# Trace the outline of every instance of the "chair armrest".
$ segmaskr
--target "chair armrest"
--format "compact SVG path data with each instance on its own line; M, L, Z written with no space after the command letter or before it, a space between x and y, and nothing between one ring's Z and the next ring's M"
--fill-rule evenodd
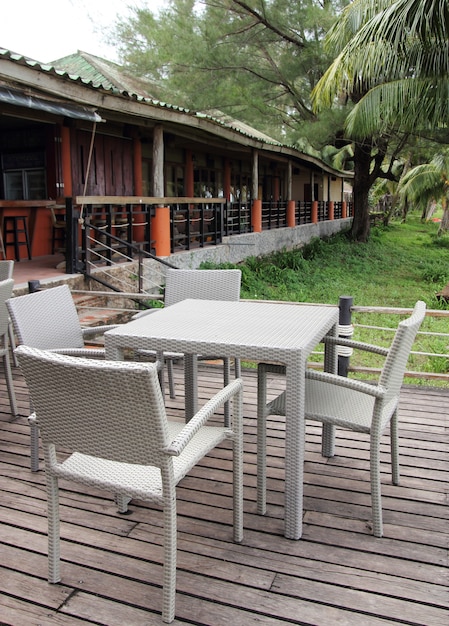
M382 355L387 356L389 352L388 348L353 340L340 337L326 336L322 338L322 343L350 347Z
M335 374L308 369L306 372L306 379L312 380L350 389L378 398L382 398L386 393L386 389L379 385L375 385L358 380L349 378Z
M54 349L50 349L49 352L70 356L90 358L101 359L105 358L105 348L56 348Z
M158 307L156 308L142 310L136 313L132 316L132 320L135 320L145 316L153 313L163 307Z
M102 334L107 331L118 327L120 325L118 324L112 324L110 325L105 325L82 328L82 334L84 338L100 334Z
M237 396L241 401L243 388L243 380L240 378L233 381L222 389L209 400L192 418L164 451L171 456L179 456L188 443L220 406L230 400L233 396Z

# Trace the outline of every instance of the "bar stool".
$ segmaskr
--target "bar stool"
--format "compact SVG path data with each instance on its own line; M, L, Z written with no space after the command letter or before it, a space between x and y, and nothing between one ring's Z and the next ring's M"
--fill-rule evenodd
M3 256L3 259L6 260L6 253L3 242L3 238L2 233L0 228L0 252Z
M31 249L28 231L28 216L22 216L8 215L3 217L4 229L3 233L4 237L3 240L4 248L6 249L10 246L14 246L15 257L16 261L20 261L20 246L26 246L29 260L32 260Z
M66 227L66 220L65 213L56 213L54 208L50 207L52 223L52 254L55 254L56 251L65 252ZM59 244L58 248L56 248L56 244Z

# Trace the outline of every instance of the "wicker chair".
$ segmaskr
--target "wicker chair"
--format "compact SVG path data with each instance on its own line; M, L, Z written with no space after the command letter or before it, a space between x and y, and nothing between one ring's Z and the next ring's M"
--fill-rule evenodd
M228 437L233 442L233 504L234 541L241 542L243 537L243 490L242 381L238 378L208 401L188 423L168 421L155 364L132 362L102 361L69 357L20 345L16 352L30 392L44 447L48 505L48 579L52 584L61 581L59 557L60 546L58 494L58 479L63 478L90 487L99 488L162 506L164 522L164 560L162 617L164 622L172 623L175 613L176 573L176 485L202 457ZM224 402L231 400L233 404L232 428L205 424ZM59 460L57 452L62 449L64 454Z
M1 281L13 278L14 262L13 260L5 260L0 262L0 281ZM13 362L16 367L18 366L14 352L15 346L15 340L13 326L11 320L9 320L8 335L9 333L9 344L11 349L13 353Z
M392 477L393 484L399 484L398 433L398 422L397 413L400 391L408 358L417 333L425 316L426 304L418 300L411 316L407 319L400 322L391 345L389 349L347 339L327 337L323 341L376 353L386 357L377 385L328 373L311 370L306 371L305 418L323 423L323 433L322 450L323 456L334 456L334 431L337 426L370 435L370 466L373 531L374 536L381 537L383 533L380 472L380 440L383 431L390 421ZM285 392L267 404L267 373L272 372L282 373L286 371L282 366L260 363L258 371L258 512L265 513L266 469L265 459L266 445L266 416L271 415L285 415Z
M11 298L6 303L14 328L18 343L29 346L75 356L82 356L94 358L104 358L105 354L104 348L85 348L85 341L110 329L116 325L107 325L83 329L80 324L76 308L69 288L66 284L37 292ZM37 471L39 467L38 442L38 431L36 425L31 425L31 471Z
M236 269L224 270L200 270L168 269L166 275L164 303L167 307L188 298L193 299L211 300L238 301L240 297L241 271ZM167 353L163 357L167 365L170 397L175 398L173 376L173 362L182 358L183 354ZM198 359L209 360L223 360L224 374L224 385L228 384L230 377L230 360L226 358L200 355ZM157 308L137 313L134 318L153 313ZM236 377L240 376L240 365L237 359L235 363ZM155 356L155 352L141 351L141 355Z
M12 376L10 358L9 335L10 324L8 316L8 312L5 303L11 296L14 285L14 280L11 278L0 281L0 356L2 357L11 411L14 416L18 416L18 411Z

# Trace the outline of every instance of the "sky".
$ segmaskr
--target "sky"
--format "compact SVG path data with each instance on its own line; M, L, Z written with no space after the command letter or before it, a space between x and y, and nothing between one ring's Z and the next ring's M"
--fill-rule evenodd
M106 45L102 29L113 25L118 15L127 16L127 6L145 6L154 11L168 2L165 0L8 0L2 3L0 26L0 47L27 56L44 63L75 53L80 50L100 56L112 61L118 61L114 48Z

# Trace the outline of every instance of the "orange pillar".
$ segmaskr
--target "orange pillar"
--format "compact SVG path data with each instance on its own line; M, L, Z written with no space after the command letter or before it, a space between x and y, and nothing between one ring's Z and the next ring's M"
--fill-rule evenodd
M63 197L72 197L73 193L71 163L71 149L70 128L63 126L61 128L61 161L63 185Z
M347 216L347 205L346 201L342 201L342 218L346 218Z
M313 202L312 200L311 215L311 222L314 223L318 223L318 201L314 200Z
M334 201L329 201L328 204L328 219L330 220L334 220Z
M295 214L295 202L294 200L290 200L287 204L287 210L286 214L287 226L289 227L293 227L296 225Z
M155 241L155 250L156 256L170 256L170 207L156 207L155 211L155 215L152 221L152 235Z
M251 221L253 232L262 232L262 200L257 199L253 201L251 212Z

